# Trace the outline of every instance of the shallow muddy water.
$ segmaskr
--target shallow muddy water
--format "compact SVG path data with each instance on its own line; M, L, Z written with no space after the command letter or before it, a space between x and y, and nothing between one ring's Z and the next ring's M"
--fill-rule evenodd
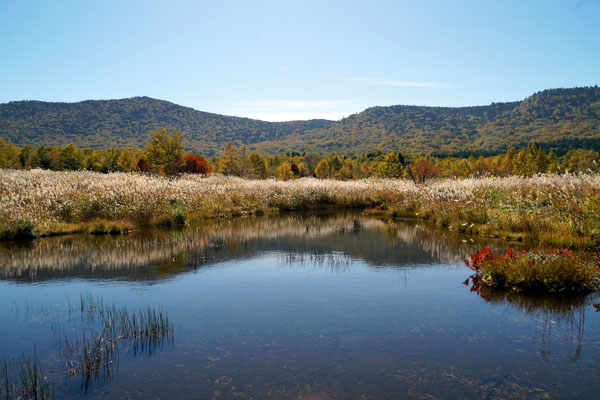
M483 244L502 247L507 244L478 242L412 222L382 220L348 213L326 216L291 215L218 220L177 230L140 231L121 236L78 236L47 238L25 243L0 244L0 362L5 361L6 372L0 375L0 393L4 396L7 381L15 393L19 388L19 374L24 361L37 358L47 386L57 399L68 398L333 399L462 398L600 398L600 314L593 305L600 301L596 296L568 300L540 299L512 294L471 292L462 282L471 274L461 260ZM160 335L148 336L126 327L116 334L105 329L109 309L121 316L149 310L169 318ZM100 336L112 349L100 348L99 368L84 369L83 348Z

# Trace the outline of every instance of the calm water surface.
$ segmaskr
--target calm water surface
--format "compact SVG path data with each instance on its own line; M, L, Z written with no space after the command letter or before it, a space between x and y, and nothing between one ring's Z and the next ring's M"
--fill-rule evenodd
M479 398L600 398L600 315L592 305L600 300L594 297L568 300L539 299L499 293L473 293L462 282L471 274L461 260L482 244L501 247L507 244L472 242L419 224L349 215L310 217L293 215L219 220L177 231L136 232L116 237L73 236L42 239L28 243L0 245L0 361L5 360L9 376L18 374L19 362L35 355L57 398L85 398L314 399ZM81 297L134 311L150 307L167 314L174 328L172 337L161 338L141 348L131 341L122 341L109 369L87 376L77 369L78 355L65 351L66 343L77 343L95 336L103 327L81 318Z

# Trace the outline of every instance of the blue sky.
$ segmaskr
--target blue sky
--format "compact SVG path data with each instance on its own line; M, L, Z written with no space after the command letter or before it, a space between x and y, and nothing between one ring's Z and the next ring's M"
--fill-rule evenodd
M0 0L0 102L29 99L52 101L73 101L148 96L207 111L270 120L321 118L337 119L376 105L410 104L440 106L482 105L493 102L518 100L545 88L600 85L600 0L409 1L208 1L48 1Z

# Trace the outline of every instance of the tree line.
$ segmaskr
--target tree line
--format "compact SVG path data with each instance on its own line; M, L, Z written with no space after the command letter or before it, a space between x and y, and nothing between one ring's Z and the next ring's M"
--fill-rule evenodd
M599 153L593 150L581 149L571 150L560 156L552 151L546 151L534 140L525 148L517 152L513 146L504 153L490 156L446 157L395 152L372 151L356 156L342 155L335 153L324 156L312 153L291 152L275 156L266 156L257 152L249 152L245 145L237 147L229 141L219 156L206 159L197 154L184 152L183 133L165 127L155 130L150 136L151 143L144 149L116 149L98 150L86 148L81 149L72 144L63 147L43 146L36 147L26 146L20 148L0 139L0 168L32 169L37 168L56 170L89 170L99 172L134 172L151 173L172 176L184 173L207 174L214 171L226 175L254 179L275 178L281 180L289 180L310 176L325 179L351 180L371 177L390 178L407 178L419 183L438 177L460 178L488 176L507 176L511 175L530 176L540 173L583 172L600 172Z
M87 170L106 173L111 172L135 172L154 173L164 175L174 175L182 173L197 173L206 174L210 173L211 169L207 160L197 154L184 152L183 135L177 130L171 130L166 127L157 129L150 135L151 143L144 149L118 149L114 148L102 150L87 148L80 149L72 143L63 147L42 145L36 148L28 145L19 148L5 141L0 138L0 168L31 169L38 168L59 171Z

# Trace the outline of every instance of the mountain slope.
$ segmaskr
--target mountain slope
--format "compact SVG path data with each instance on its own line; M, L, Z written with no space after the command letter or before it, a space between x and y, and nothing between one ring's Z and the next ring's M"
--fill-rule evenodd
M301 151L319 148L329 151L348 152L361 152L376 149L397 149L409 152L463 153L474 152L494 152L511 146L522 147L534 139L550 147L557 143L564 145L570 142L600 145L600 87L546 90L535 94L520 102L496 103L486 106L452 108L440 107L405 106L374 107L350 116L323 129L310 131L300 137L294 135L283 138L276 143L263 143L256 146L263 151L271 152L275 149L291 148Z
M148 134L157 127L166 126L178 129L185 133L186 147L209 155L221 149L226 142L231 141L238 143L253 143L268 140L278 140L288 135L311 129L326 127L331 121L316 120L275 123L203 112L164 101L145 97L136 97L127 99L111 100L92 100L74 103L57 103L34 101L23 101L0 104L0 137L19 145L61 145L73 143L81 147L103 148L112 147L143 147L148 141Z
M113 147L141 147L147 143L148 133L157 127L166 125L184 131L187 147L206 155L211 155L221 150L227 141L248 144L250 149L271 153L280 153L290 151L303 151L354 153L377 149L427 153L492 152L502 150L510 146L522 146L534 139L549 147L556 146L600 147L600 88L596 87L545 90L518 102L496 103L486 106L450 108L444 107L403 106L373 107L338 121L313 120L275 123L202 112L164 101L144 97L116 100L88 101L76 103L50 103L35 101L23 101L0 104L0 137L19 145L62 145L72 142L80 146L100 148Z

